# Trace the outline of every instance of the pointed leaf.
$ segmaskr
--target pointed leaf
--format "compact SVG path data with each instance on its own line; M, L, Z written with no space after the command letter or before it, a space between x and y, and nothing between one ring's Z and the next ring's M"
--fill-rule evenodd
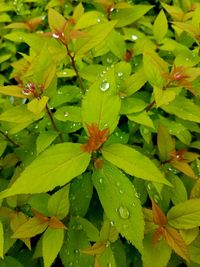
M83 123L91 124L95 122L100 130L108 127L111 134L117 125L119 118L120 104L121 104L119 96L115 94L116 86L115 82L114 69L112 68L108 70L104 76L99 78L89 89L84 98L82 104L82 117Z
M154 6L146 5L142 5L136 4L138 5L131 6L128 8L121 8L117 9L117 12L113 12L113 15L111 12L111 18L118 21L117 22L116 27L122 27L133 23L137 20L139 19L153 7Z
M49 8L48 13L48 20L50 28L52 32L62 31L64 26L66 22L65 18L59 13L55 10L51 8Z
M200 107L194 103L193 102L193 101L182 96L177 96L174 101L171 102L167 105L162 105L161 108L165 111L170 114L173 114L182 119L200 123L200 115L199 117L200 111Z
M90 49L94 48L104 41L104 40L113 29L116 23L116 21L111 21L109 22L101 23L94 26L88 31L86 37L82 38L80 41L81 42L77 42L78 46L76 49L75 53L76 57L78 57L83 55L89 51Z
M98 193L101 202L106 214L110 220L114 222L116 228L127 240L131 241L134 246L140 251L142 251L142 241L144 233L144 220L142 212L141 205L133 185L123 173L116 167L108 162L104 162L103 168L99 170L94 171L92 178L95 187Z
M27 95L24 95L22 92L22 88L19 86L9 85L7 86L0 86L0 94L12 96L22 98L27 98Z
M19 238L21 239L26 238L30 238L35 236L45 231L45 230L48 226L48 222L43 220L36 217L33 217L19 226L16 230L12 236L12 238Z
M48 130L47 132L41 132L38 137L36 141L37 153L37 155L44 151L55 139L58 135L57 133L52 131L52 132Z
M167 218L164 213L160 208L155 202L155 201L152 200L152 206L153 220L155 224L163 226L162 225L168 224L167 223Z
M158 43L162 41L162 40L166 34L168 29L168 24L167 19L163 10L162 9L156 18L153 26L153 31L155 38Z
M160 156L161 160L164 161L170 159L170 153L175 150L175 143L170 135L168 131L164 126L160 124L158 128L157 135L157 143Z
M44 260L44 267L50 267L54 261L58 254L62 246L64 238L64 229L56 229L48 228L43 235L42 240L42 253Z
M190 261L189 258L188 250L187 246L182 237L178 231L171 227L166 227L164 230L163 234L164 238L167 243L174 251L176 253L188 262Z
M153 235L149 234L145 236L144 241L144 250L142 254L142 257L143 267L148 267L152 265L152 262L154 267L166 267L169 261L171 254L171 249L167 245L163 239L159 240L154 246L152 243L152 236Z
M194 179L197 179L198 178L195 174L193 170L187 162L183 161L172 160L170 163L171 163L171 165L177 169L182 172L186 175Z
M178 229L191 229L195 227L200 226L200 199L192 199L178 204L170 209L167 215L168 221L169 224L174 227Z
M90 154L86 153L81 150L81 145L73 143L64 143L53 146L40 155L23 171L18 179L13 183L11 187L0 194L0 198L4 198L8 196L20 194L38 193L45 192L51 190L57 186L61 186L67 183L75 177L79 175L84 172L88 165L90 160ZM27 188L27 184L31 184L31 186Z
M27 105L27 109L36 115L36 117L40 117L41 113L45 108L49 98L47 96L44 96L40 99L34 99L30 102Z
M129 174L143 179L165 184L169 185L171 184L167 181L159 170L150 159L145 156L133 148L131 148L125 145L119 144L111 144L113 145L105 146L103 147L102 152L103 156L109 161Z
M49 198L48 205L48 209L51 215L52 215L62 220L63 219L66 217L69 211L69 185L66 185L61 189L57 191Z

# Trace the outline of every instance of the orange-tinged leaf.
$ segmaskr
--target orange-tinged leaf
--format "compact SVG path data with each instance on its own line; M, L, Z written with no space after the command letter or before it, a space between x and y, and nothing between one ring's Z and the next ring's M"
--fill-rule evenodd
M32 212L35 216L36 217L39 219L44 221L45 222L49 222L49 218L45 216L41 213L37 211L34 209L32 209Z
M170 161L171 165L177 169L182 172L186 175L194 179L197 179L197 177L194 172L192 168L190 166L186 161L181 161L174 160Z
M103 144L103 143L107 141L109 133L109 129L108 128L101 130L98 127L96 123L92 123L91 125L86 124L88 131L89 135L88 142L82 146L83 151L90 153L99 149Z
M200 157L200 155L196 153L190 152L185 152L184 154L184 158L187 162L191 162L195 160Z
M51 31L56 33L59 32L63 32L64 25L66 24L66 21L64 17L59 13L55 10L51 8L49 8L48 13L48 20Z
M19 238L21 239L26 238L30 238L35 236L45 231L48 226L48 222L46 222L36 217L33 217L18 227L12 236L12 238Z
M100 241L96 243L90 247L85 249L81 249L80 251L85 254L93 256L95 255L102 254L104 251L106 247L106 241Z
M52 216L49 221L49 227L57 229L66 229L66 227L59 219L54 216Z
M156 201L151 200L152 204L152 206L153 220L155 224L163 226L163 225L167 224L167 218L164 213L160 208L155 202Z
M156 230L153 235L152 240L152 244L154 245L158 244L157 243L163 235L164 229L165 228L161 226L157 229Z
M187 246L181 235L178 231L171 227L167 226L164 230L163 232L163 236L168 245L174 250L174 252L180 256L188 262L190 261L189 257L188 250Z

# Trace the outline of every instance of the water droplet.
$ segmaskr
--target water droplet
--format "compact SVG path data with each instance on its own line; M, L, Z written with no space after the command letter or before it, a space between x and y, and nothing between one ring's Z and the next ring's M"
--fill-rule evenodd
M123 73L122 72L118 72L117 76L120 77L124 76L123 75Z
M80 253L79 252L79 250L77 249L73 252L76 254Z
M118 181L116 185L117 185L118 188L120 185L120 183Z
M158 203L160 199L161 198L157 195L153 195L155 196L153 197L155 202Z
M59 37L59 35L55 33L53 33L52 36L53 38L58 39Z
M59 94L57 95L62 95L64 93L60 90L59 89L57 93Z
M64 117L68 117L69 115L69 113L68 112L64 112Z
M100 185L101 184L103 183L103 179L101 177L99 180Z
M111 64L113 61L113 59L111 58L107 58L106 60L108 64Z
M120 206L118 210L119 212L120 217L124 219L128 219L130 215L129 211L126 207L122 206Z
M108 90L110 86L110 84L105 80L101 83L100 88L100 90L104 92Z
M136 198L140 198L140 194L136 192L135 194Z
M110 221L111 226L114 226L115 224L115 222L114 221Z
M97 18L97 22L100 23L101 21L101 19L99 18Z
M124 192L121 188L119 191L120 194L123 194Z
M69 262L69 266L72 267L73 266L73 262Z
M132 35L131 38L133 41L137 40L139 38L135 35Z
M133 201L132 206L135 207L135 203Z

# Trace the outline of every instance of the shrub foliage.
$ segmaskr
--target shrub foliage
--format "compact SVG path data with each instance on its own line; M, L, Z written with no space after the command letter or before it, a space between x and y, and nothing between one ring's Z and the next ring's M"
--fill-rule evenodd
M103 0L64 1L58 0L0 0L0 155L0 258L0 266L31 267L41 266L88 267L170 267L185 266L196 267L200 266L200 184L199 180L200 166L198 151L200 147L200 46L200 1L190 0L137 1Z

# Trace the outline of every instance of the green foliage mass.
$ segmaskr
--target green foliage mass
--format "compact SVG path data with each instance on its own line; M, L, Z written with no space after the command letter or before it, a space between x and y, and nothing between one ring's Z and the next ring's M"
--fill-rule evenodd
M48 267L52 266L69 267L200 267L200 164L198 151L200 146L200 0L93 0L74 1L70 0L0 0L0 221L0 267Z

